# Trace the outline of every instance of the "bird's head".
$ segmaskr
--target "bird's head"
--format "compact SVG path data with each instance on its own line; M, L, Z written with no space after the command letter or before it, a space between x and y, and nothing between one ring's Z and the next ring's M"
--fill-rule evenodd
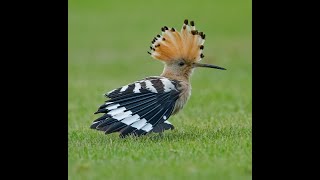
M169 28L165 26L161 28L162 32L162 35L158 35L154 38L150 47L151 51L152 52L148 52L152 57L165 63L165 67L163 75L171 77L190 79L189 78L193 71L197 67L204 67L224 70L226 69L215 65L208 64L204 64L200 63L200 62L204 56L202 52L204 48L205 34L195 29L195 25L193 21L190 21L190 27L187 20L185 20L180 33L173 28Z

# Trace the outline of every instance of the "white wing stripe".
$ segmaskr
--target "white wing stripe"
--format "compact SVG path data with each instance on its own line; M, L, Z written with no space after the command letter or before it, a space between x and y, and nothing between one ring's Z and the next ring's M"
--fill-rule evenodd
M177 90L174 85L171 81L165 78L161 78L160 80L161 80L164 86L164 91L167 92L171 91L172 90Z
M168 121L164 121L164 123L169 124L171 125L172 124Z
M144 118L132 124L131 126L135 128L140 129L147 123L147 122Z
M106 109L111 110L115 109L121 105L119 104L113 104L115 105L110 105L105 108Z
M148 123L140 130L143 130L147 132L148 132L153 129L152 125L149 123Z
M128 85L124 86L123 86L120 91L121 92L125 91L128 87Z
M121 122L127 125L129 125L135 122L141 120L139 118L141 117L137 114L135 114L135 115L128 117L122 120Z
M108 113L106 113L112 116L116 115L117 114L123 113L126 109L125 107L122 107L111 111Z
M158 93L156 89L152 84L150 80L146 80L145 82L146 84L146 88L152 92L157 93Z
M128 117L131 117L132 112L131 111L128 111L121 113L114 116L112 118L119 120L121 120Z
M140 83L135 83L135 87L133 91L135 93L140 93L140 89L141 87Z

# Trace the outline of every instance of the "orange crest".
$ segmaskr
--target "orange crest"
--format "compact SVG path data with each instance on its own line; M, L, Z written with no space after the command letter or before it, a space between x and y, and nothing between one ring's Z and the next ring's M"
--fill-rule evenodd
M152 46L150 46L151 52L147 52L154 58L166 62L174 60L178 60L182 59L188 62L196 62L201 60L204 56L202 53L204 46L203 46L205 39L205 35L203 32L199 32L195 28L194 22L190 21L190 27L188 24L188 20L185 20L180 33L173 28L169 29L169 28L165 26L161 28L162 32L162 35L158 35L154 38L152 42Z

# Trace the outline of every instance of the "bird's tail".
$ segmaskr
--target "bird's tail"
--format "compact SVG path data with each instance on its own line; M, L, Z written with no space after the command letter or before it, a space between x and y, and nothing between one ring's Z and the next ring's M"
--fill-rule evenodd
M202 52L204 48L205 34L196 30L194 21L190 21L190 25L189 26L188 21L186 18L180 32L173 28L169 28L165 26L161 28L162 34L158 34L152 41L152 45L150 46L151 52L147 52L154 58L163 61L169 61L173 60L184 59L185 61L194 62L200 61L204 56Z

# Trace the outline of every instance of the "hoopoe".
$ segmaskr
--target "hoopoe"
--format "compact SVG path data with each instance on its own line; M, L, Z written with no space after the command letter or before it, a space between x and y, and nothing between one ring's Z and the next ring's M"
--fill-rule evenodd
M93 122L90 128L103 131L107 134L118 132L120 133L120 137L124 137L130 134L140 136L151 132L160 133L166 130L174 129L174 126L168 121L169 117L178 113L184 106L187 102L191 94L191 88L190 77L196 67L204 67L224 70L226 69L215 65L198 63L204 56L202 52L204 48L205 34L196 30L194 21L190 21L191 26L187 25L189 20L185 19L180 33L173 28L161 27L162 35L157 35L152 41L149 54L155 59L162 61L164 64L164 70L160 76L151 76L124 86L113 90L104 95L110 99L100 106L95 114L105 113Z

